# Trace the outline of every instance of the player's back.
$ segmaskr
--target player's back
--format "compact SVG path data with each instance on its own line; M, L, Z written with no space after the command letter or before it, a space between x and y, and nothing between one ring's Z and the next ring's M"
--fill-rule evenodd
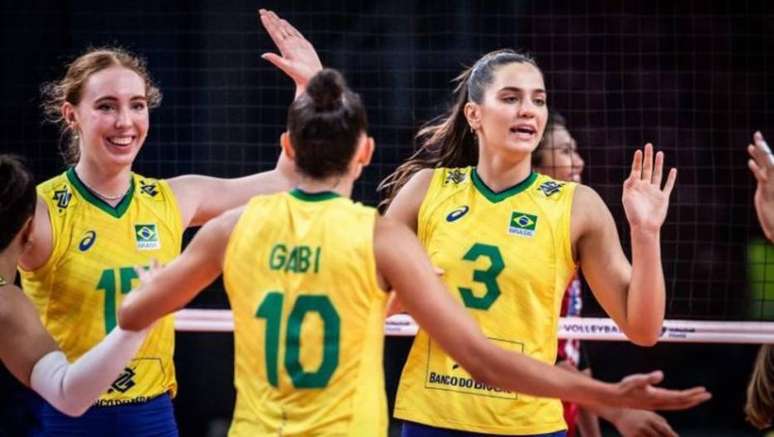
M376 211L331 193L308 194L295 189L289 193L255 197L249 202L232 233L224 262L224 279L235 320L235 381L237 400L230 436L280 435L284 436L305 435L386 436L387 413L382 370L383 322L386 294L378 286L372 243Z

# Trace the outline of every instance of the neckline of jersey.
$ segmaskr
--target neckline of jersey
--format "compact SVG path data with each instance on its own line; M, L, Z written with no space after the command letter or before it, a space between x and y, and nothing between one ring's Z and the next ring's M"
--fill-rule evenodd
M82 182L75 171L73 166L67 170L66 175L68 179L73 186L83 198L94 206L115 218L121 218L128 209L135 190L134 178L132 176L129 190L117 205L114 207L99 197Z
M316 193L305 192L299 188L295 188L288 192L292 196L299 200L312 202L316 202L323 201L336 198L341 197L339 194L332 191L314 192Z
M499 192L496 192L489 188L481 179L477 172L477 170L474 166L471 173L471 177L473 184L482 195L492 203L497 203L524 191L536 180L538 175L536 172L532 171L528 177L515 185Z

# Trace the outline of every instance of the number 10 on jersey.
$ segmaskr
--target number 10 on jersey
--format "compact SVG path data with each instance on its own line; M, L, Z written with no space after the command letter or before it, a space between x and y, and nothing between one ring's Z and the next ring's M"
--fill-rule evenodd
M340 316L328 296L304 294L298 296L285 322L282 319L285 296L281 292L273 291L266 294L255 314L257 318L266 320L264 349L265 353L267 378L272 386L278 387L279 346L281 329L285 326L285 355L283 361L285 370L289 376L295 388L322 388L326 386L338 366L340 342ZM302 367L300 350L302 324L307 313L318 313L323 323L324 329L322 351L322 362L316 371L307 371Z

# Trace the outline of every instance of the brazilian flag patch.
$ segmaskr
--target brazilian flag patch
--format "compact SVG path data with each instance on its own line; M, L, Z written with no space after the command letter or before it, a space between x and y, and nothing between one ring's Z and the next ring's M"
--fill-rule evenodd
M508 230L510 234L514 234L527 237L531 237L535 235L538 217L535 215L514 211L513 211L511 216Z
M134 226L135 230L135 237L138 250L153 250L160 249L161 246L156 224L138 224Z

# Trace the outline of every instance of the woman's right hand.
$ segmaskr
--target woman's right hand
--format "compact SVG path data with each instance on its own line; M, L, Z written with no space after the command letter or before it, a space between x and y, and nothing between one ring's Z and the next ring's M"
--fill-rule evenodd
M289 76L296 83L296 97L303 93L310 79L318 72L322 70L322 64L314 47L301 33L285 20L277 16L272 10L259 9L259 15L260 21L279 50L280 55L269 52L262 54L262 58L270 62Z

